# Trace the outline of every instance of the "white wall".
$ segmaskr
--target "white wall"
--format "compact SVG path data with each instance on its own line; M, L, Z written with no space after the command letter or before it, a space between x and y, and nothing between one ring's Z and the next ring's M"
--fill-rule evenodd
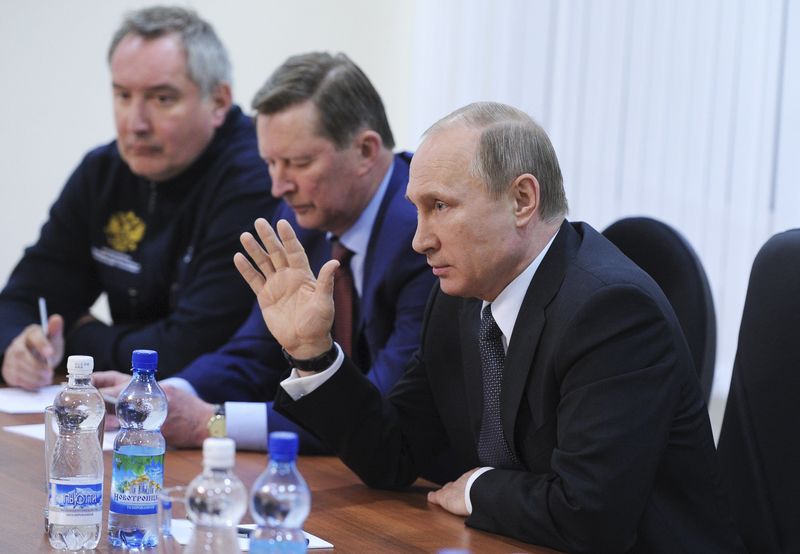
M712 418L718 429L727 388L750 266L757 249L773 232L800 225L800 18L800 0L517 0L311 1L188 1L215 26L234 60L235 98L245 107L264 78L289 55L314 49L345 51L366 71L383 96L400 147L414 148L422 131L436 119L471 100L490 99L508 102L527 110L549 130L561 160L573 219L586 220L600 229L622 216L645 214L667 221L682 231L697 250L708 272L717 306L719 345ZM140 2L35 0L0 6L0 71L4 84L0 111L0 279L9 272L24 246L33 241L53 199L85 150L113 137L105 51L111 34L125 9L146 5Z
M3 284L24 248L34 241L52 203L72 170L89 149L114 138L109 75L105 59L108 43L124 12L150 4L132 1L83 0L75 3L56 0L33 0L29 2L5 2L0 5L0 70L3 82L0 105L0 280ZM343 51L353 58L372 79L384 99L399 146L413 147L417 141L409 136L407 120L410 58L403 47L411 21L411 11L394 3L359 0L270 2L261 0L235 0L224 2L208 0L176 3L190 5L211 22L228 48L234 67L234 99L249 112L250 99L269 74L289 55L314 50Z

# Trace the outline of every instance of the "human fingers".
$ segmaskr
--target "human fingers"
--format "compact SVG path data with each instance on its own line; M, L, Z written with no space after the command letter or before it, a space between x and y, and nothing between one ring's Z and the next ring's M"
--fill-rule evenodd
M322 266L319 272L317 280L317 286L315 294L327 296L332 296L334 285L334 274L340 265L340 263L336 260L330 260Z
M258 295L266 281L263 275L253 267L249 260L242 254L238 252L234 255L233 262L243 279L247 282L254 294Z
M297 269L310 270L308 258L303 247L290 224L285 220L281 220L277 222L277 232L284 249L288 266Z
M105 389L114 388L120 385L125 385L130 381L131 377L128 375L118 371L111 370L105 371L94 372L91 377L92 384L99 389Z
M278 237L273 229L265 219L260 218L255 221L255 228L258 235L266 249L273 267L277 270L284 268L288 266L287 256L284 245ZM281 219L276 225L281 228L281 222L288 227L288 223Z
M441 488L434 491L430 491L427 496L427 499L430 503L441 506L442 504L442 500L444 487L451 484L449 482Z
M38 357L49 365L54 365L52 361L56 354L54 346L50 342L49 338L45 335L45 331L40 325L32 324L24 329L21 336L26 348L34 357Z
M34 391L39 389L52 383L53 375L53 371L47 368L30 370L26 368L17 367L10 370L11 378L6 380L8 384L28 390Z
M31 390L35 390L52 382L53 370L42 358L29 350L26 344L27 337L24 332L15 338L6 350L4 356L2 373L7 384Z
M63 358L64 354L64 338L63 334L65 325L63 317L59 314L52 314L48 320L48 330L47 335L54 352L52 356L48 360L51 367L57 366Z
M49 317L48 322L47 336L51 342L52 341L58 339L63 339L64 319L60 314L53 314Z
M250 232L244 232L240 237L240 241L243 246L252 259L259 271L266 276L273 274L275 270L270 257L255 237Z
M104 424L104 431L114 431L120 428L120 424L118 419L115 414L106 413Z

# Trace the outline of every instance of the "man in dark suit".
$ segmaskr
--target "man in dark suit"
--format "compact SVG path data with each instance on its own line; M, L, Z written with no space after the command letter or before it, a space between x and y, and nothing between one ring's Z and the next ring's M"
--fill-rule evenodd
M260 153L270 168L273 195L284 199L275 215L290 222L304 247L314 273L331 257L333 237L354 252L349 264L355 301L350 353L377 389L387 395L418 346L424 305L435 280L428 270L424 258L410 248L416 221L414 208L404 197L411 157L409 153L392 154L394 139L379 95L362 71L344 55L310 53L289 58L273 74L253 99ZM227 434L235 439L239 449L265 449L267 431L290 430L300 432L303 453L320 452L317 440L271 409L278 382L290 369L278 343L268 334L257 303L246 322L225 346L198 359L164 383L171 402L164 433L170 445L199 446L209 434L221 433L223 420ZM103 385L125 383L128 379L113 375L96 378Z
M439 282L426 308L421 346L405 375L385 400L332 341L330 333L332 277L338 262L326 262L315 280L289 225L279 221L276 235L263 219L255 224L267 252L249 234L242 240L258 271L239 253L235 264L256 293L268 328L294 359L294 369L275 397L278 409L313 431L369 485L392 488L410 485L443 448L453 449L464 474L428 496L431 502L466 519L468 525L562 550L584 552L725 552L741 550L721 491L710 425L690 354L670 305L652 280L588 225L564 220L567 207L557 159L546 133L524 113L503 104L481 103L461 108L432 127L413 160L407 194L419 214L413 249L425 254Z

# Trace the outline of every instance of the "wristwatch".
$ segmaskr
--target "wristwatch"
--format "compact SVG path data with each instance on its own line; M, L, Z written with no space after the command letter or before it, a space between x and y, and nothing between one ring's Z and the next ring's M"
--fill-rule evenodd
M338 356L338 351L335 343L333 343L330 349L321 355L314 358L306 359L297 359L293 357L284 349L282 349L283 356L292 367L300 371L313 372L321 372L331 366Z
M216 404L214 407L214 413L208 421L207 426L209 436L216 438L226 437L226 421L224 404Z

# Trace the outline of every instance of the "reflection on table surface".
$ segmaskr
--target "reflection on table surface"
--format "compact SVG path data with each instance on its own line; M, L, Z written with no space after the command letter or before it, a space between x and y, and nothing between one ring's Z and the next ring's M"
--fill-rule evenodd
M408 491L393 492L368 489L336 457L320 457L301 457L297 465L312 490L312 510L305 526L306 530L334 544L336 552L350 553L375 552L434 552L443 548L463 548L475 553L531 552L546 553L554 551L465 527L463 520L427 503L426 494L434 485L421 480ZM53 552L43 531L42 511L45 501L44 472L44 446L42 441L0 430L0 505L4 506L4 517L0 519L0 552L7 554L21 554ZM165 487L186 484L202 470L202 456L199 450L168 450L165 465ZM235 472L249 488L265 467L267 459L265 453L238 452ZM0 426L42 423L42 414L8 414L0 412ZM106 491L110 484L112 452L104 452ZM104 540L95 552L110 552ZM242 522L253 522L248 513ZM104 532L107 525L107 516L103 517ZM107 513L108 497L106 493L105 504Z

